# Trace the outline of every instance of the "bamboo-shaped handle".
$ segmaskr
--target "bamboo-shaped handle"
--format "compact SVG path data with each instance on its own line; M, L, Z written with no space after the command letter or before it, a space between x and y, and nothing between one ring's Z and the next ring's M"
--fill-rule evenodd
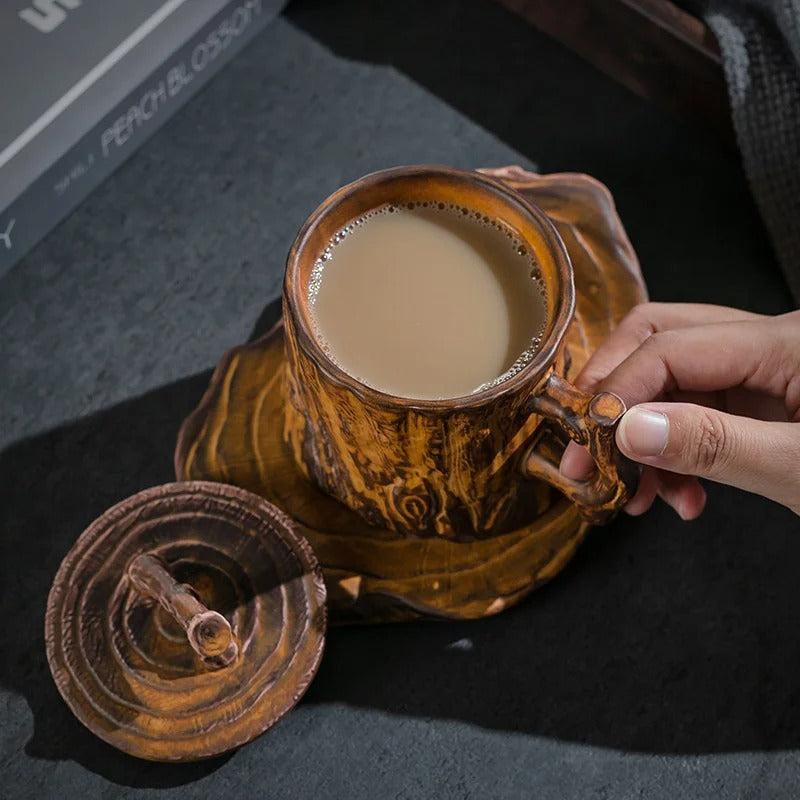
M574 502L583 518L592 524L605 524L635 495L639 477L638 465L626 458L619 450L615 441L616 430L626 409L625 403L616 395L605 391L593 396L579 390L552 371L550 376L529 401L529 410L555 422L573 440L587 447L597 466L592 477L584 481L571 480L562 475L559 468L563 447L555 448L545 435L547 430L543 430L523 460L523 470L526 475L547 481Z
M156 600L184 628L189 643L202 659L205 665L212 668L226 666L234 661L238 653L238 646L229 622L218 612L207 609L197 598L192 588L175 580L162 560L150 554L143 554L134 558L128 568L128 578L139 592Z

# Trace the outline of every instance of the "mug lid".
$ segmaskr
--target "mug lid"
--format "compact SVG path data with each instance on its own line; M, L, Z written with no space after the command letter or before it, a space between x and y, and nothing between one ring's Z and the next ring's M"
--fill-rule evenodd
M49 595L44 628L48 662L58 689L77 718L101 739L131 755L155 761L189 761L207 758L243 745L271 727L298 702L319 668L326 628L326 594L321 571L310 546L283 512L256 495L228 484L193 481L161 485L141 492L107 510L85 530L60 565Z

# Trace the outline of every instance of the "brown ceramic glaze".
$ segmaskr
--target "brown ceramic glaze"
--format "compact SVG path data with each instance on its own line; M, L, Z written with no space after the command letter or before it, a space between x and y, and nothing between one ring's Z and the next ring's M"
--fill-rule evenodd
M204 666L208 668L219 668L230 665L238 655L238 644L229 622L222 614L208 609L200 603L194 590L189 584L180 583L171 575L168 565L158 556L147 553L136 556L128 566L127 576L131 586L146 597L156 601L185 630L188 643L200 657Z
M210 757L246 743L276 723L300 698L316 672L322 653L326 620L325 591L316 558L288 518L261 498L234 486L198 481L165 485L144 491L108 510L82 534L58 570L48 601L45 636L49 664L58 689L78 719L103 740L132 755L157 761L187 761Z
M300 470L283 438L284 408L281 390L285 368L284 328L281 323L260 340L231 349L220 362L198 407L182 424L174 456L177 479L207 479L236 484L260 495L289 514L318 557L324 571L330 611L335 622L367 621L377 622L418 617L474 618L493 614L513 604L563 569L589 528L571 501L542 482L530 479L500 533L484 539L457 541L441 537L411 538L392 530L368 525L361 517L317 488ZM491 172L542 208L555 225L570 254L575 276L576 304L573 321L567 332L565 348L556 365L555 374L572 378L631 308L648 298L637 259L614 208L613 198L603 185L584 174L535 175L513 166ZM538 426L537 453L558 454L565 436L559 427ZM532 416L518 438L521 445L530 440L539 418Z
M402 167L371 174L331 195L309 218L289 252L284 289L287 369L285 383L286 408L284 434L298 464L314 482L376 526L385 526L409 536L437 536L460 540L490 537L499 531L529 476L544 479L567 494L588 522L604 523L632 496L639 471L619 454L614 441L614 430L625 409L621 399L608 395L588 397L552 373L575 309L573 270L564 243L542 209L487 175L441 167ZM382 393L353 379L328 358L314 334L307 289L315 262L335 233L352 220L379 206L409 202L445 202L463 206L509 225L534 254L547 286L548 320L538 353L514 376L494 387L460 398L444 400L411 400ZM556 422L573 439L588 446L598 466L592 479L583 484L563 480L551 454L528 458L519 437L533 414Z

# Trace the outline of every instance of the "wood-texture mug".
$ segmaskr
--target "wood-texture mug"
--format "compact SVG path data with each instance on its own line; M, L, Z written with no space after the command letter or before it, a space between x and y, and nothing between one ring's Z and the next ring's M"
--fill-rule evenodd
M565 359L563 340L574 313L575 293L571 262L561 239L545 213L497 180L477 173L436 166L398 167L371 174L335 192L306 221L289 252L283 294L283 314L286 331L285 412L284 436L300 468L323 489L372 523L414 536L441 536L466 541L498 534L528 479L543 479L573 500L587 521L604 523L633 496L639 469L621 455L614 441L615 429L625 409L623 401L608 392L590 396L574 388L562 376ZM316 261L339 230L365 213L385 205L428 201L461 205L500 221L528 246L541 270L547 292L547 321L539 351L518 372L501 383L463 397L440 400L415 400L384 394L349 376L327 356L316 336L309 301L309 284ZM557 464L567 436L588 447L598 467L584 483L561 476Z

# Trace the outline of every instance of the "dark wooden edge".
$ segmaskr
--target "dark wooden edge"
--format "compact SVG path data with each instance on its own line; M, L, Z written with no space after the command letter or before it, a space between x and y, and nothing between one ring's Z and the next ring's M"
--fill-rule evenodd
M683 10L669 0L540 0L496 0L501 4L567 47L624 86L648 100L701 124L727 146L735 148L728 96L719 48L714 35L703 21Z

